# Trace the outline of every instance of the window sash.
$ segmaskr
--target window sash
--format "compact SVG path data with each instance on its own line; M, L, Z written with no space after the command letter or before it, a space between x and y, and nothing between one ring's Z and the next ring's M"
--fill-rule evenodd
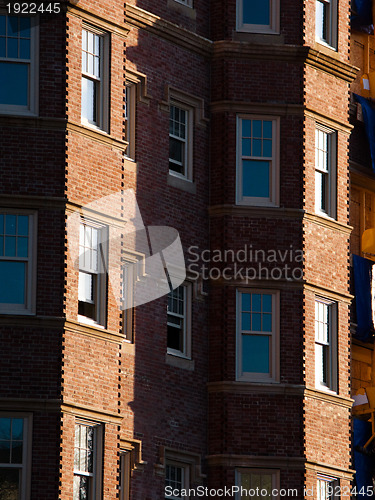
M277 157L278 151L278 119L273 117L249 115L242 115L237 117L237 187L236 200L237 204L264 206L274 206L278 204L278 161ZM258 131L260 126L261 132Z
M316 387L328 389L336 391L336 366L334 350L336 345L337 325L336 315L337 307L336 303L329 301L325 301L322 299L315 299L315 381Z
M7 46L8 44L8 39L17 40L18 45L17 50L18 56L21 56L21 40L29 40L29 57L7 57L7 54L0 56L0 66L8 65L7 70L8 78L1 83L0 90L0 101L4 100L4 102L0 102L0 113L13 114L36 114L38 101L38 88L37 81L38 75L36 70L37 62L37 34L36 19L32 17L9 15L2 14L0 17L5 19L6 30L8 27L7 18L30 19L29 36L19 37L21 36L13 37L7 36L7 33L0 37L0 48L2 38ZM11 76L11 64L17 73Z
M277 353L278 349L277 328L277 293L271 291L250 289L252 290L247 290L237 291L237 359L236 363L237 379L250 380L276 380L278 376L277 373ZM254 311L254 315L266 314L270 316L267 320L267 330L258 329L251 328L251 318L245 321L250 324L250 328L245 329L244 324L243 315L251 315ZM261 308L259 312L252 309L252 305L249 309L244 309L243 296L250 296L248 300L252 301L252 296L261 297ZM267 311L263 311L263 297L271 296L271 310L267 305ZM262 318L257 318L257 323L262 325ZM249 364L253 366L255 370L247 369ZM254 349L258 349L257 355L254 354Z
M185 179L189 178L189 143L191 140L191 110L188 109L177 104L170 104L169 129L169 173ZM176 146L178 149L181 157L181 161L177 158L173 157L173 150L176 150ZM178 112L178 118L175 117L176 109ZM176 127L179 129L177 134Z
M251 17L251 12L245 12L247 0L237 0L237 16L236 27L237 31L243 31L259 33L279 33L279 0L268 0L268 6L266 5L266 10L263 14L257 8L257 4L253 5L253 17ZM264 8L264 5L267 0L263 0L259 3L261 8ZM265 18L266 15L268 19Z
M9 414L1 413L0 415L0 419L11 419L12 421L15 419L23 419L22 442L23 443L22 450L22 462L14 464L6 462L4 463L0 463L0 469L6 470L4 469L19 471L18 476L18 489L19 495L17 498L24 500L29 497L30 479L31 444L32 420L31 415L20 414L16 413Z

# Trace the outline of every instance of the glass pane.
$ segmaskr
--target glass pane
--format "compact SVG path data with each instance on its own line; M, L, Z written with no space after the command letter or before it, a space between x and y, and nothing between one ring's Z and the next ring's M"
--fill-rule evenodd
M94 35L94 54L97 56L99 56L100 52L100 37L98 35Z
M266 139L272 139L272 121L263 121L263 138Z
M0 463L10 463L11 458L10 457L10 441L0 441ZM1 484L0 486L0 492L1 490ZM0 497L1 499L1 495Z
M27 236L28 234L29 217L27 216L18 215L18 221L17 234L23 236Z
M170 137L169 140L169 158L178 162L182 163L183 159L183 157L184 143L176 139Z
M75 470L79 470L79 454L80 452L78 448L75 448L74 451L74 468Z
M28 104L29 68L27 64L8 63L0 62L0 74L6 74L8 78L0 78L0 104L27 106Z
M242 313L242 330L248 331L252 330L251 329L250 321L251 315L250 313Z
M0 440L9 440L11 435L11 419L9 418L0 418Z
M5 256L11 257L15 257L16 255L16 237L10 236L6 236L5 239Z
M21 262L14 262L0 261L0 302L7 304L25 304L25 299L26 269L26 264Z
M0 37L0 57L5 58L6 56L6 41L4 37Z
M30 40L28 39L21 39L20 42L20 58L23 59L30 59Z
M31 22L29 17L21 17L19 18L20 24L20 37L25 38L31 38L30 25Z
M269 362L269 336L251 335L242 335L242 368L243 372L258 373L269 373L270 369Z
M93 53L94 45L94 34L90 32L88 32L88 52Z
M267 313L262 315L262 331L265 332L271 332L272 330L272 315Z
M4 15L0 15L0 36L5 36L6 34L6 16Z
M95 86L93 81L83 77L82 80L82 117L90 122L95 122L95 117L94 100L95 92L94 88Z
M272 295L268 294L263 294L262 297L263 302L262 307L263 312L272 312Z
M23 419L21 418L13 418L12 423L12 439L15 440L22 440L23 438Z
M316 3L316 37L324 41L327 41L327 14L326 7L325 3L318 0Z
M82 70L83 72L87 72L87 54L86 52L82 52Z
M17 220L16 215L6 215L5 222L5 234L10 235L15 235L16 233L16 224Z
M4 232L4 215L2 214L0 214L0 234L3 234Z
M3 256L4 254L4 237L2 236L0 236L0 256Z
M252 316L252 326L251 330L254 331L258 331L258 332L262 331L261 324L261 314L259 313L253 313Z
M17 468L8 469L6 468L0 468L0 498L6 500L19 500L20 496L20 479L21 471Z
M100 78L100 61L98 57L95 57L94 60L94 69L93 73L96 77Z
M250 311L251 309L250 305L251 299L251 294L249 293L242 293L242 311Z
M242 120L242 136L245 137L250 138L251 136L251 120L247 120L246 119Z
M252 294L252 311L255 312L260 312L261 310L261 297L263 297L259 294Z
M258 120L253 120L253 124L252 137L255 138L261 138L262 136L262 121Z
M23 445L22 441L12 441L11 461L12 464L22 464Z
M168 325L167 328L167 347L168 347L175 350L182 351L183 351L183 333L182 329L178 328Z
M93 55L89 54L87 56L87 72L92 75L94 74L94 59Z
M272 140L263 140L263 152L262 156L265 157L272 157Z
M253 139L252 144L253 149L252 152L252 156L262 156L262 141L259 139Z
M251 139L242 139L242 155L245 156L251 156Z
M269 176L270 166L270 162L266 161L248 160L243 160L243 179L242 183L243 192L243 196L248 197L262 197L269 198L270 194L270 181Z
M18 19L20 19L16 16L8 16L7 18L7 22L8 36L18 36Z
M18 58L18 39L16 38L8 38L7 41L7 57L10 58L14 58L14 59Z
M87 51L87 31L83 30L82 33L82 49L85 51Z
M79 301L87 302L92 303L93 301L93 276L90 274L82 272L80 272L79 275L79 284L78 297Z

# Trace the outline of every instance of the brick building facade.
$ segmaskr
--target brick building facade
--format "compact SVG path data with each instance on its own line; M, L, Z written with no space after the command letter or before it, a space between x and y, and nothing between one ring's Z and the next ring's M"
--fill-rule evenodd
M131 0L127 2L78 0L55 5L56 12L21 17L3 2L0 13L0 68L10 76L0 87L1 166L0 257L4 282L0 287L0 406L0 497L25 499L156 500L172 489L241 487L297 491L296 498L327 499L327 488L340 487L345 500L353 474L351 458L349 227L349 86L358 72L349 57L349 0L273 0L258 3L245 0ZM158 276L159 298L123 310L152 272L150 257L156 254L151 228L167 226L178 231L185 257L186 277L168 294L174 272L167 266L167 276Z

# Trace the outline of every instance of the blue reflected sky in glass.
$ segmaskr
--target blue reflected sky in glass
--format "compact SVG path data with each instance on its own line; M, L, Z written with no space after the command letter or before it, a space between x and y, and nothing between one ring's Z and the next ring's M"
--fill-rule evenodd
M10 58L17 59L18 57L18 39L14 38L8 38L7 41L7 57Z
M252 135L253 138L261 138L262 136L262 121L260 120L253 120L252 122L253 126Z
M269 336L251 335L242 335L242 372L259 373L269 373Z
M23 59L30 59L30 40L28 39L21 39L20 42L20 58Z
M0 440L8 440L10 439L11 431L11 419L9 418L0 418Z
M252 331L254 331L258 332L262 331L261 324L261 313L252 313Z
M5 256L10 257L15 257L16 255L16 237L14 236L6 236L5 239Z
M242 313L242 323L241 327L243 331L250 331L251 329L250 321L251 315L251 313Z
M6 57L6 41L5 37L0 37L0 57Z
M0 261L0 302L6 304L25 304L25 292L26 270L26 263L20 262Z
M6 34L6 16L4 15L0 15L0 36L5 36Z
M9 36L18 37L18 16L7 16L7 35Z
M263 313L262 316L262 331L265 332L271 332L272 330L272 315L268 313Z
M251 309L250 304L251 298L251 294L249 293L242 293L242 311L250 311Z
M263 305L263 312L272 312L272 295L268 294L264 294L262 295Z
M259 294L252 294L252 311L255 312L260 312L261 310L261 295Z
M263 123L263 138L268 139L272 139L272 121L264 120Z
M0 62L0 104L27 106L28 104L28 64L6 63Z
M243 0L243 20L244 24L270 25L270 0Z
M29 217L27 216L20 215L18 216L17 225L17 234L23 236L27 236L29 228L28 229L29 221Z
M28 257L28 238L26 237L18 237L17 240L17 257Z
M23 438L23 419L21 418L13 418L12 425L12 439L17 440L22 440Z
M269 169L269 162L260 160L243 160L243 196L256 197L262 197L269 198L270 194Z
M15 215L6 215L5 220L5 234L10 235L16 235L17 221L17 216Z
M20 37L25 38L30 38L31 34L30 29L31 23L31 19L28 17L20 17Z
M243 119L242 122L242 136L245 137L251 137L251 121L253 120L249 120Z

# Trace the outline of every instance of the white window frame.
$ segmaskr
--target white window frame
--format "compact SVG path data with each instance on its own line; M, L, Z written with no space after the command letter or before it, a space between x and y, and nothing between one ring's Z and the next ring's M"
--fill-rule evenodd
M237 115L237 146L236 190L236 201L237 205L270 206L279 206L279 149L280 119L279 117L263 115ZM272 121L272 157L244 156L242 150L242 130L243 120L260 121ZM252 197L243 195L243 160L257 160L270 162L269 197Z
M340 491L340 482L338 478L328 476L318 475L317 478L317 500L338 500L341 498Z
M337 48L337 33L338 31L337 27L338 19L337 4L337 0L315 0L315 8L316 12L315 19L315 34L317 42L330 48L336 50ZM318 18L318 2L326 7L327 11L327 15L326 22L321 24ZM325 40L318 33L325 29L327 31L326 38ZM317 29L319 25L321 29Z
M280 293L278 290L256 289L249 288L245 289L238 289L236 292L236 329L237 333L236 350L236 381L261 382L266 382L275 383L279 382L280 376L280 349L279 345L280 327L280 318L279 307L280 301ZM242 329L242 295L249 294L271 295L272 299L272 332L262 332ZM269 367L270 369L268 373L247 372L243 371L242 362L242 344L244 335L257 335L268 336L270 339L270 352Z
M95 422L89 422L78 420L76 420L75 425L74 450L75 453L76 448L75 444L78 427L88 427L93 429L94 440L93 447L93 472L89 472L76 467L74 462L74 478L79 477L86 477L91 478L91 491L88 500L96 500L97 498L101 498L102 490L102 476L103 454L103 440L104 428L103 424ZM73 500L79 500L74 497L73 495Z
M167 346L167 352L168 354L188 359L191 359L191 323L192 295L192 283L184 283L175 290L182 288L184 296L183 299L183 315L168 310L168 304L167 307L167 326L174 326L173 323L169 323L168 317L171 316L181 319L182 341L183 347L180 351ZM169 299L172 292L170 292L167 297Z
M82 67L83 63L81 65L81 121L83 125L106 132L109 132L109 63L110 56L109 47L109 34L98 28L84 23L82 26L82 40L85 32L91 33L99 37L99 49L100 53L99 68L100 77L99 78L92 74L84 71ZM84 97L83 90L83 81L84 77L88 80L96 82L99 89L96 96L97 102L96 104L98 117L96 121L90 121L83 116L83 105L82 105ZM81 52L81 56L83 59L83 41L82 41Z
M241 487L246 488L247 492L248 491L246 487L242 485L242 475L264 475L271 476L271 486L272 490L279 492L280 490L280 469L273 469L251 468L239 468L235 470L235 484L239 487L240 491L236 495L236 500L240 500L247 497L241 495ZM272 496L273 499L279 500L280 497L278 493L276 496ZM251 490L251 484L250 487Z
M337 192L336 186L337 173L337 132L320 124L316 124L315 133L315 212L320 215L329 217L334 219L336 218ZM327 151L322 150L321 138L326 137L326 145ZM321 199L325 198L326 211L322 206ZM323 166L321 161L322 157L324 157Z
M25 115L38 116L39 99L39 43L38 16L30 16L30 24L31 22L30 32L31 36L30 41L30 60L26 59L22 59L0 58L0 62L19 63L24 63L29 65L29 73L28 100L29 102L27 106L17 105L12 105L0 104L0 114L13 115ZM0 11L0 15L8 16L5 11ZM21 17L16 15L14 17Z
M170 112L173 107L186 112L186 122L185 127L186 133L184 138L174 135L169 132L169 140L173 139L182 142L184 145L184 151L182 163L183 173L176 172L169 167L169 175L174 176L189 181L193 181L193 127L194 115L193 108L180 101L173 99L170 103ZM173 163L174 160L169 158L169 164ZM169 116L169 125L171 120Z
M20 491L20 500L26 500L30 498L31 479L32 445L32 413L20 413L0 412L0 418L22 419L24 420L23 427L23 443L22 464L7 464L9 463L0 464L0 468L13 468L21 470Z
M134 82L127 79L126 81L125 94L125 139L128 144L126 149L125 158L135 161L135 139L136 117L136 104L137 84Z
M165 487L169 486L171 485L167 485L167 480L168 482L167 475L168 467L175 467L181 469L181 474L182 478L180 490L189 490L190 480L190 465L186 463L174 460L166 459L165 468ZM180 500L187 497L180 496L182 495L177 496L173 495L169 496L166 495L165 498L171 500Z
M236 5L236 30L240 32L260 33L269 34L276 34L280 32L280 5L279 0L269 0L270 4L270 16L269 23L264 25L258 24L254 24L244 23L243 16L243 5L246 0L237 0ZM268 1L266 0L258 0L261 2Z
M35 301L36 295L35 291L37 268L36 270L37 228L37 213L33 211L9 209L0 209L0 215L16 215L27 216L29 217L28 236L28 257L14 257L0 256L0 261L3 262L9 261L14 262L25 262L26 266L25 291L25 304L18 304L0 303L0 314L7 314L28 315L35 314L36 305Z
M316 297L315 302L315 385L317 389L337 393L337 343L338 321L338 303L322 297ZM323 323L324 319L321 314L322 310L328 312L328 323ZM324 369L326 371L325 376L327 380L326 382L320 380L319 373L323 373ZM326 366L324 368L324 353L325 351ZM323 339L326 333L328 340ZM318 325L322 325L321 329ZM326 332L324 333L325 328Z
M79 278L78 283L79 293L78 302L89 303L93 304L95 311L94 318L78 313L78 320L83 323L105 327L106 325L107 295L108 253L108 226L86 219L81 219L79 230ZM82 227L85 232L87 227L97 230L97 246L96 250L97 254L97 269L91 268L83 263L81 258L83 254L81 253L82 241ZM79 300L84 298L81 294L80 281L83 278L83 274L87 274L92 276L93 292L93 298L91 302L87 300Z

